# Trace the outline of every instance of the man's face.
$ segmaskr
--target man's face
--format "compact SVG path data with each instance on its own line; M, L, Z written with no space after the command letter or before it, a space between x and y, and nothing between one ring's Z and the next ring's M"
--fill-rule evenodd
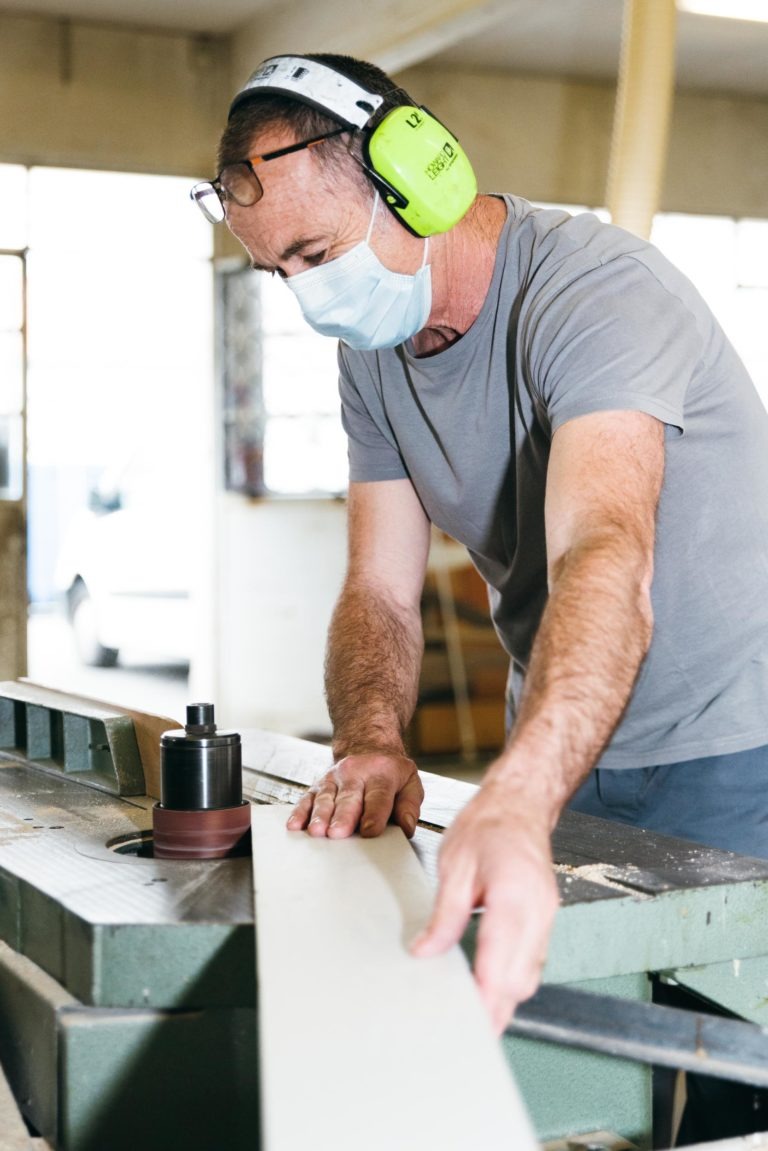
M332 160L324 165L310 150L303 150L255 166L263 189L263 198L254 205L244 208L232 202L227 203L227 225L249 254L254 267L288 277L339 257L363 240L367 233L374 202L373 188L363 186L345 167L354 161ZM383 263L394 271L411 273L417 270L423 257L423 241L411 236L381 205L377 212L370 243ZM294 135L286 128L275 128L260 134L254 139L249 155L259 155L295 143Z

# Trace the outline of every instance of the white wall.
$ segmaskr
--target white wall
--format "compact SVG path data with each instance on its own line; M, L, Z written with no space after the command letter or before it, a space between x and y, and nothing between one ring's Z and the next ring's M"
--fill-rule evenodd
M180 34L150 32L34 17L22 17L0 12L0 161L186 175L207 175L212 169L218 135L225 120L228 88L228 41Z
M257 62L258 37L252 30L232 39L147 31L0 13L0 160L190 175L210 173L230 94ZM470 150L484 190L512 190L538 200L594 204L603 203L614 99L614 84L498 72L434 69L424 65L400 73L397 79L450 124ZM663 211L768 216L768 99L685 91L676 97L667 179L662 202Z
M322 668L327 627L344 574L346 559L346 506L338 501L251 501L224 494L217 502L219 594L217 604L218 679L214 686L222 724L261 727L293 734L330 730L322 689Z
M250 58L255 42L148 32L0 13L0 161L195 175L209 174L231 91L258 61ZM222 557L214 587L209 634L219 656L201 675L201 687L214 687L223 722L271 727L288 732L325 724L321 671L325 630L345 563L344 508L335 502L258 502L212 493L211 521L217 525L210 547ZM473 158L484 190L511 190L534 199L591 204L603 203L613 107L614 85L544 77L466 71L447 73L420 66L398 78L458 132ZM676 103L663 210L768 216L768 101L684 92ZM232 249L218 237L220 254Z
M475 165L482 191L511 191L533 200L598 206L604 204L615 90L614 85L549 77L466 71L449 73L424 66L401 73L398 78L405 88L444 120L461 139ZM768 217L768 100L711 93L679 92L675 100L667 173L661 203L661 211Z

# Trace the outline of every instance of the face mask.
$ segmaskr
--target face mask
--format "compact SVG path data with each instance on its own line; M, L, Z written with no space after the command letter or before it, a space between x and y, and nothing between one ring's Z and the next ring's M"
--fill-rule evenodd
M431 284L430 267L426 263L429 240L425 240L424 263L415 275L396 273L384 267L370 247L369 241L378 204L378 191L366 238L343 255L317 267L287 278L285 282L297 297L305 319L318 333L339 338L354 349L367 350L393 347L409 339L426 324L431 308Z

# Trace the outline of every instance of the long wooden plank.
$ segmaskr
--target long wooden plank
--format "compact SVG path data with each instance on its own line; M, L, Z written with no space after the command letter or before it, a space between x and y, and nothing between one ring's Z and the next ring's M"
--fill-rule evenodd
M16 1102L2 1068L0 1065L0 1151L30 1151L32 1143L25 1124L19 1111Z
M563 906L631 896L654 896L675 891L768 878L768 861L749 858L566 810L553 834L552 847ZM258 802L295 803L312 783L327 771L332 761L331 749L290 737L248 729L243 731L244 792ZM461 809L479 791L475 785L420 770L425 793L416 840L417 851L428 873L434 877L440 838L428 832L449 827Z
M534 1151L538 1144L459 948L432 960L415 959L407 952L408 943L429 919L431 889L402 831L392 826L378 839L327 840L285 830L286 806L253 807L253 835L262 1103L262 1151L286 1151L315 1146L334 1151L427 1151Z
M754 1134L716 1142L710 1142L687 1147L686 1151L768 1151L768 1133Z

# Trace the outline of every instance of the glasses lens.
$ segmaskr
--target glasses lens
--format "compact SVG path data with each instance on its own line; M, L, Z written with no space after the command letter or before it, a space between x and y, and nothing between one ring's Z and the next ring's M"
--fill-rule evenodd
M242 207L249 207L256 203L262 198L263 192L262 185L249 165L245 163L237 163L226 167L220 172L219 180L226 199L230 199Z
M190 198L194 200L208 221L215 224L223 221L225 217L224 208L218 193L211 182L206 181L195 185L190 192Z

